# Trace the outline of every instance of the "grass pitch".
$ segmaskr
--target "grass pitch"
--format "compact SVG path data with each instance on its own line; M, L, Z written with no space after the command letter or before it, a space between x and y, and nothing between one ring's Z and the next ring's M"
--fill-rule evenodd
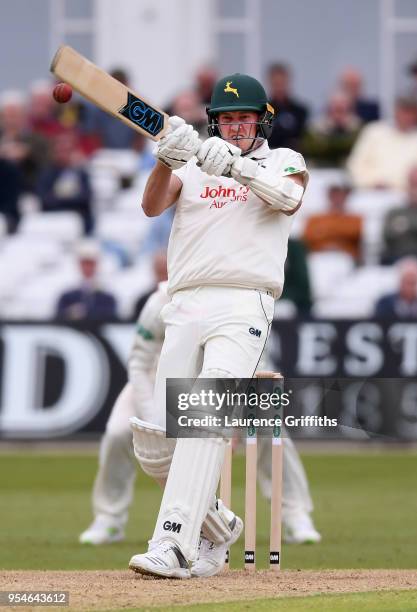
M216 603L216 612L230 612L253 611L266 612L272 610L278 610L288 612L350 612L358 610L366 612L411 612L417 610L417 589L408 591L398 591L367 593L355 593L339 595L319 595L304 597L296 597L290 598L246 600L229 603ZM208 612L214 609L212 604L198 604L198 605L152 608L152 612L175 612L179 609L185 612ZM133 612L146 609L144 608L128 609L126 612Z
M97 457L83 453L12 453L0 454L0 581L2 590L14 588L37 590L48 587L53 590L67 589L70 593L70 608L77 610L202 610L234 611L259 610L346 612L353 610L405 612L417 610L417 590L396 590L414 589L417 584L417 572L407 573L407 568L417 568L415 545L417 539L417 493L415 485L416 454L407 452L365 453L327 455L307 454L303 456L315 503L315 521L323 536L323 543L312 546L284 546L282 558L283 571L279 577L259 571L249 579L247 573L237 572L199 581L154 581L148 584L125 569L131 555L144 550L152 533L162 491L148 478L139 473L125 542L101 547L80 546L77 536L91 521L91 488L97 466ZM269 504L258 495L258 559L260 567L266 567L269 535ZM234 459L233 490L233 508L243 516L244 484L244 457ZM232 568L243 567L243 539L232 548ZM382 571L367 572L366 568L404 568L390 577ZM337 578L334 571L329 575L325 568L348 568ZM80 570L71 571L64 576L62 570Z
M78 545L78 534L87 527L91 519L90 501L92 484L97 466L97 457L85 454L12 453L0 455L0 542L0 569L125 569L131 555L143 551L152 533L161 495L159 489L149 478L139 473L125 542L96 548ZM408 452L389 452L374 454L363 453L328 455L307 454L303 456L315 503L315 520L324 540L319 546L283 546L282 564L284 569L357 568L415 568L417 564L416 550L417 532L416 454ZM266 567L269 535L269 504L258 495L258 558L260 567ZM244 458L238 456L234 461L233 488L233 509L243 517L244 484ZM231 550L231 568L241 568L243 564L243 538Z

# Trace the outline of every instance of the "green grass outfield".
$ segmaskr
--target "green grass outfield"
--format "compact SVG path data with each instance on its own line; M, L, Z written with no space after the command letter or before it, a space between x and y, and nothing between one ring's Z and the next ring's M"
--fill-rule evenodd
M129 522L126 542L97 548L79 546L78 535L89 524L91 517L90 502L91 488L98 460L93 455L60 453L24 454L11 452L0 455L0 569L125 569L131 555L145 550L147 540L152 533L161 493L153 482L141 473L138 478L135 498ZM417 490L416 484L417 460L416 452L394 452L327 455L305 454L303 458L310 481L316 507L315 516L317 525L323 536L323 543L317 546L283 546L282 568L415 568L417 564ZM258 557L261 567L266 567L269 532L269 505L258 495ZM233 508L243 516L244 482L244 458L238 457L234 461ZM243 540L232 548L232 567L242 567L243 545Z
M355 612L359 610L365 612L411 612L417 610L417 589L408 591L397 591L370 593L356 593L344 595L320 595L316 596L273 599L263 599L239 601L224 603L215 603L215 612L228 612L255 611L266 612L272 610L291 612ZM197 604L199 605L180 606L159 608L152 608L152 612L174 612L180 610L187 612L208 612L213 610L213 604ZM125 612L134 612L147 609L145 608L138 608L134 609L125 609Z

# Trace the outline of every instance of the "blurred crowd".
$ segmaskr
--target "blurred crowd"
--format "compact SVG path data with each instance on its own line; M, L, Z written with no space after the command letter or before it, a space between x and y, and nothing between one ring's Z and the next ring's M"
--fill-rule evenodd
M28 92L8 91L0 92L0 304L1 319L52 319L81 320L134 319L158 282L166 278L166 251L174 210L170 209L156 219L145 218L139 206L142 190L154 162L150 142L75 94L68 104L59 105L52 99L53 82L34 82ZM417 62L409 67L409 89L396 97L393 118L383 117L380 101L369 97L359 69L346 67L335 82L318 115L293 92L291 67L281 61L268 66L264 82L276 114L269 147L290 147L304 154L311 173L310 184L289 244L285 290L277 308L279 317L388 317L417 318ZM190 88L182 90L166 105L166 111L193 124L203 138L207 137L205 111L218 75L213 66L201 66ZM125 70L115 69L111 74L122 83L130 84Z

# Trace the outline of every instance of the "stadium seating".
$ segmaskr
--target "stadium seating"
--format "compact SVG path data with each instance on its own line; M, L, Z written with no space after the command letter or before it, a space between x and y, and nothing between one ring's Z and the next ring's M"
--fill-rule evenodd
M342 278L335 284L334 292L318 298L313 307L313 315L319 318L363 318L372 317L376 301L385 294L396 291L398 280L396 267L376 266L367 266L353 271Z
M83 232L83 225L80 216L74 212L55 212L51 213L36 212L24 215L19 226L19 233L29 239L36 237L42 240L57 240L70 245L80 238Z
M149 221L138 206L138 210L130 212L122 211L113 211L103 212L99 217L96 225L95 234L98 239L116 243L122 246L133 259L138 252L141 243L146 233L148 225L145 221Z
M75 251L76 244L83 236L82 222L78 214L69 212L51 213L40 213L32 203L29 207L24 196L21 222L15 235L7 236L7 223L0 214L0 316L4 319L46 319L53 317L57 300L61 293L76 285L79 280ZM149 171L138 172L140 156L130 151L111 151L101 150L94 155L89 165L94 195L95 228L93 235L102 245L100 268L100 284L117 298L120 318L130 317L138 297L153 288L154 282L150 255L139 257L141 245L153 221L142 212L140 201ZM395 289L397 276L396 268L377 266L381 249L383 220L388 209L402 204L404 197L396 192L368 191L352 192L348 202L348 210L364 217L362 265L357 268L350 256L339 252L312 253L307 257L314 303L312 314L317 317L335 318L348 317L354 318L371 316L376 298ZM326 210L326 192L329 185L346 180L343 172L337 169L313 169L303 206L294 219L292 236L301 236L307 217ZM292 304L284 301L277 306L277 317L285 319L296 315Z

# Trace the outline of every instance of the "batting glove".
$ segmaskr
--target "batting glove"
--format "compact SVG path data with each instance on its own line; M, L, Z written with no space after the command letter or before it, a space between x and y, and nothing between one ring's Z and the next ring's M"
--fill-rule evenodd
M169 118L168 123L168 131L158 142L156 154L157 159L173 170L177 169L185 165L197 152L201 145L201 141L197 133L191 125L185 123L185 121L179 117L174 116Z
M226 142L218 137L211 137L204 142L197 153L197 157L201 170L210 175L219 176L230 176L230 171L233 163L241 154L240 148Z

